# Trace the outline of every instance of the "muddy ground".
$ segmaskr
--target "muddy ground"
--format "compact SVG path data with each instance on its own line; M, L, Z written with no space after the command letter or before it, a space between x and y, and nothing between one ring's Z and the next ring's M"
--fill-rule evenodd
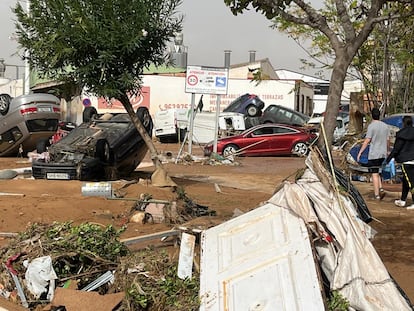
M198 217L185 223L186 227L205 228L222 222L232 217L236 209L246 212L256 207L271 197L276 187L285 179L293 179L298 169L305 167L304 158L290 157L237 158L239 165L207 165L199 161L174 164L180 144L162 144L156 143L156 147L165 157L170 156L170 161L164 165L168 173L179 187L195 202L216 211L216 216ZM7 247L7 238L4 233L23 231L31 223L50 223L54 221L71 221L75 223L90 222L101 224L127 225L127 230L123 233L122 238L134 237L171 229L174 224L128 223L129 214L136 201L120 199L106 199L102 197L86 196L81 191L83 182L73 181L33 180L30 175L11 180L0 180L0 234L0 246ZM372 227L378 232L373 241L374 246L391 274L410 299L414 301L414 220L414 210L409 211L394 206L393 202L399 195L400 185L384 185L388 192L383 201L379 202L369 200L372 188L370 183L354 182L364 197L375 221L371 222ZM138 180L122 189L124 197L138 199L141 194L149 194L153 199L174 201L178 195L169 188L152 187L150 177L154 169L148 156L128 180ZM0 169L31 167L27 158L0 158ZM198 158L202 154L199 146L193 146L192 154ZM113 189L119 189L125 184L125 180L113 182ZM4 195L10 193L15 195Z

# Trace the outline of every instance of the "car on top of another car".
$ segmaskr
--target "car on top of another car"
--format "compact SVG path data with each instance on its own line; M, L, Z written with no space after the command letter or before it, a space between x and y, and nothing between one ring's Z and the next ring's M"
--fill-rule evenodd
M317 135L310 130L304 127L299 127L283 124L275 124L262 124L251 127L238 135L221 138L217 140L217 153L226 157L231 155L254 156L265 156L294 155L303 156L308 154L309 146L317 139ZM204 148L204 154L209 157L213 152L214 146L214 142L209 142Z
M233 112L240 113L247 117L257 117L261 115L265 104L257 95L247 93L240 96L231 102L222 112Z
M267 107L263 112L261 119L261 123L279 123L292 125L299 126L303 126L309 121L310 117L302 113L286 107L274 104Z

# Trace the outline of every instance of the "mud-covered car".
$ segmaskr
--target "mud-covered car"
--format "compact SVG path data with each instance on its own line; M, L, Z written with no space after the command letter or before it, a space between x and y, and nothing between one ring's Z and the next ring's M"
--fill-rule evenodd
M94 115L88 122L84 122L48 148L48 155L43 159L35 159L32 164L32 174L35 179L53 179L104 180L111 180L130 175L140 163L149 149L127 113L114 114ZM139 107L136 113L150 137L152 135L153 125L152 119L147 108Z
M48 140L54 135L57 130L60 116L60 99L51 94L37 93L33 93L12 98L9 94L0 94L0 156L12 156L20 153L25 154L34 150L40 145L45 145Z

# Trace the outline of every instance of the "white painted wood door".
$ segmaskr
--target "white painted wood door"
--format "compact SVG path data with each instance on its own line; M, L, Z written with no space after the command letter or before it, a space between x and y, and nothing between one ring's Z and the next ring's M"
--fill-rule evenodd
M203 232L201 243L201 261L200 292L201 304L200 311L260 311L292 310L320 311L325 309L319 281L307 230L303 221L285 209L269 203L220 225L209 229Z

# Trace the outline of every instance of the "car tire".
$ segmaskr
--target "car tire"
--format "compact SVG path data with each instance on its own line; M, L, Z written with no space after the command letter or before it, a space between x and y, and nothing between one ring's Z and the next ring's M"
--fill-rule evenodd
M306 156L308 154L309 150L309 148L307 144L303 142L298 142L293 146L292 150L292 154L294 154L300 156Z
M152 132L152 120L149 112L147 108L145 107L138 107L136 114L139 119L144 127L149 133Z
M179 129L179 142L184 142L186 134L187 134L187 129Z
M50 143L49 139L40 139L36 144L36 150L38 154L40 154L47 151L47 149L50 145Z
M99 159L101 161L105 163L110 163L112 160L112 156L108 141L105 139L99 139L96 144L95 151L95 157Z
M226 146L223 150L222 155L226 157L227 156L233 155L236 154L239 149L238 145L230 144Z
M257 125L261 124L261 121L259 117L245 117L245 128L247 129Z
M11 99L12 99L10 95L3 93L5 94L0 94L0 111L1 115L6 115L9 110Z
M95 107L89 106L90 107L86 107L83 112L83 117L82 119L84 123L87 122L89 122L92 118L93 116L97 114L97 111Z
M258 115L259 114L259 110L258 107L257 107L253 105L249 105L248 107L247 105L246 111L248 116L250 117L254 117Z

